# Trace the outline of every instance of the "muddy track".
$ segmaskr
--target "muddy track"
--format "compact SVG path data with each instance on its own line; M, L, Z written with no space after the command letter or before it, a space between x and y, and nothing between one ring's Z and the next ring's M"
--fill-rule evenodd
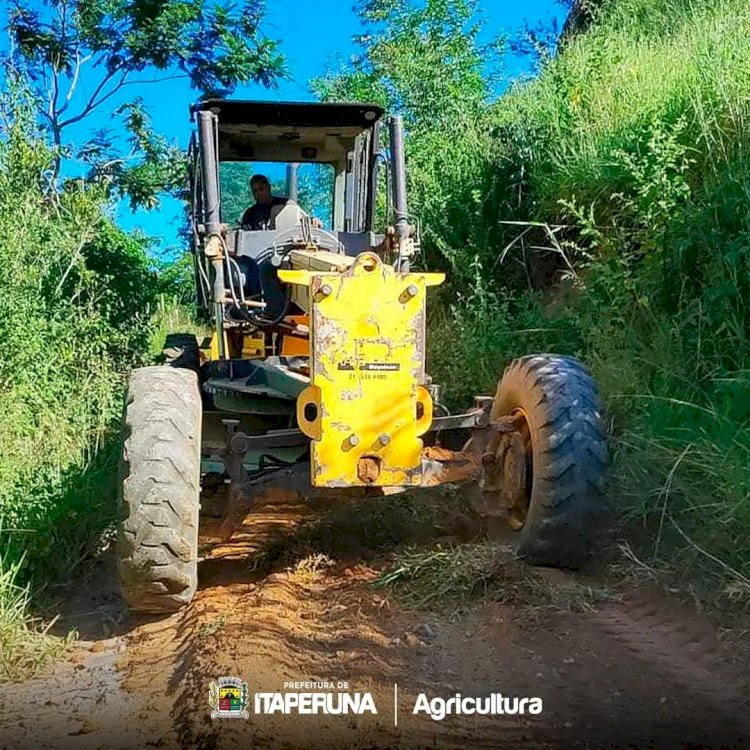
M389 564L389 555L405 544L425 541L425 528L399 520L391 527L376 513L368 517L320 503L303 503L292 493L268 492L227 544L217 540L215 520L204 522L200 590L190 608L169 618L148 620L130 615L121 606L110 560L105 558L64 600L63 627L78 627L82 637L71 657L48 673L23 684L0 686L0 748L231 748L475 748L748 747L748 665L722 644L711 621L655 591L609 591L607 599L574 598L601 583L555 571L528 571L509 555L499 561L512 596L480 601L458 615L406 608L391 592L370 585ZM285 691L285 681L348 681L350 691L372 693L378 715L255 716L245 720L211 720L207 685L222 675L236 675L248 682L251 693ZM539 696L545 705L541 715L490 716L452 715L441 721L411 713L418 697L487 696L495 691L508 696ZM431 529L443 544L466 535L466 519L458 516ZM394 720L394 684L398 684L398 726ZM316 518L325 521L315 526L304 523Z
M690 691L710 702L718 713L728 719L743 712L750 713L750 677L741 665L727 666L721 645L714 634L694 622L694 614L688 608L660 600L656 594L650 596L643 594L629 596L621 605L598 612L595 620L608 636L623 644L635 657L651 668L663 672L686 691Z

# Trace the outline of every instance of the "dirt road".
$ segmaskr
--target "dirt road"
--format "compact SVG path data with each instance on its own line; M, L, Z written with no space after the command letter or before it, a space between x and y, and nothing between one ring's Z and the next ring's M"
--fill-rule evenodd
M81 639L68 660L29 682L0 686L0 748L230 748L449 748L750 747L750 686L746 661L722 641L712 621L658 592L604 585L601 579L549 571L526 571L503 546L497 559L505 577L505 594L485 597L459 612L407 608L391 590L371 586L406 543L425 542L423 524L388 526L387 519L306 506L281 492L262 501L228 545L213 541L210 519L205 526L201 589L188 611L154 621L132 616L122 609L109 557L102 560L65 598L62 625L78 629ZM348 684L348 692L371 693L377 715L255 715L253 696L259 692L291 692L288 682L324 682ZM457 693L478 699L492 694L543 699L541 715L448 715L441 721L413 710L420 696L448 699ZM247 681L251 697L249 718L210 719L209 684L225 674ZM431 530L433 543L457 542L471 533L459 516ZM295 525L312 517L329 519L291 543Z

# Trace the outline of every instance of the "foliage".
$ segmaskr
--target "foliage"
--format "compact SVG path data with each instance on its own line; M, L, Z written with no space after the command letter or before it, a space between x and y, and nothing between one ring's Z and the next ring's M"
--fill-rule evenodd
M649 563L702 572L704 583L730 587L750 578L750 484L750 414L746 396L750 385L750 314L744 302L750 293L750 182L749 159L750 8L739 0L694 3L687 0L609 0L588 4L587 33L568 36L556 57L549 55L550 39L530 28L517 50L542 41L536 78L518 82L497 99L477 86L488 66L476 30L481 19L469 3L429 2L417 6L393 0L358 6L369 33L360 39L361 58L315 84L322 98L372 98L404 113L409 137L407 146L410 210L423 221L424 264L451 270L452 281L431 299L428 341L431 373L447 385L450 405L463 409L474 393L491 391L508 360L530 351L556 351L580 356L594 372L607 405L614 459L612 490L628 530L645 529L637 534ZM461 47L459 58L441 53Z
M750 111L744 92L750 84L750 13L746 4L730 0L698 5L677 0L605 2L587 35L571 40L559 57L547 64L536 80L509 93L493 106L505 152L501 162L522 164L521 206L527 218L568 227L565 247L575 264L575 278L546 292L543 320L569 321L546 337L545 348L576 350L595 370L613 421L614 489L626 517L652 532L646 548L652 562L702 570L724 585L747 579L750 568L750 547L747 543L750 500L750 415L745 396L750 386L750 316L743 301L750 290L750 173L747 169Z
M335 172L332 166L327 164L306 163L298 166L298 203L307 213L320 219L324 227L330 229L333 225L333 204Z
M5 354L0 360L0 556L4 566L0 571L0 651L14 643L21 651L5 652L3 671L34 666L43 650L36 639L19 631L28 605L27 584L37 593L43 585L67 576L84 557L98 551L102 536L113 519L123 371L141 358L150 336L150 318L158 291L158 279L143 240L118 230L108 216L109 208L101 188L70 181L60 193L49 195L45 176L54 158L35 126L32 106L21 90L12 89L3 96L2 107L7 116L0 138L0 339Z
M184 77L201 95L226 96L239 84L254 82L270 87L285 70L277 42L264 35L261 27L265 8L263 0L244 0L238 3L212 0L53 0L33 7L21 0L10 0L9 28L13 41L13 64L27 74L33 89L33 103L55 147L54 174L58 175L62 158L74 156L94 166L92 176L108 175L108 184L129 195L134 206L154 206L158 191L175 187L172 171L177 153L160 138L152 134L138 98L125 98L131 87L141 88ZM98 132L74 154L67 132L98 110L116 104L115 115L122 115L131 135L131 153L127 159L110 132ZM170 165L163 167L163 156Z
M159 192L167 192L179 197L186 198L187 173L185 155L182 149L154 131L141 99L138 98L123 105L116 110L116 114L123 116L125 129L129 132L127 152L120 152L117 142L110 131L98 131L78 152L78 159L90 167L87 179L103 186L111 196L129 199L130 206L133 211L141 207L150 209L159 207Z
M565 582L545 580L538 571L524 565L515 555L512 545L500 544L495 541L469 542L463 541L459 544L436 544L429 546L414 545L400 549L395 553L392 568L371 583L374 588L390 587L405 603L423 610L444 610L449 613L458 614L471 602L483 598L510 604L520 610L543 609L548 617L561 612L579 611L585 608L595 596L603 594L573 580Z
M16 584L21 565L20 561L8 564L0 550L0 680L22 678L31 674L49 659L59 656L67 647L69 638L52 640L46 637L44 632L40 632L28 618L29 598L28 588Z
M467 270L460 253L466 248L469 255L480 253L495 240L487 230L502 208L485 200L492 184L502 176L491 174L486 167L495 150L486 104L500 75L501 39L480 43L481 21L475 0L433 0L417 5L404 0L371 0L360 2L357 7L365 32L356 39L361 50L352 62L312 82L312 88L325 101L372 101L403 115L405 123L409 197L423 223L427 242L424 259L427 266L450 266L454 273L463 277ZM482 226L464 220L468 213L476 211L489 218Z
M169 317L165 312L164 305L172 303L181 309L195 315L196 291L195 266L193 253L189 250L163 264L160 270L158 287L160 294L156 314L158 321ZM172 328L173 331L182 329Z
M362 49L349 66L313 81L313 89L324 100L370 100L402 114L412 130L432 130L441 126L453 131L467 113L479 109L486 99L497 74L496 65L501 42L497 40L481 46L478 40L481 24L477 18L477 0L431 0L419 5L403 0L361 0L357 7L364 30L355 40Z
M0 364L1 383L0 436L3 445L0 475L0 507L6 520L6 535L14 528L36 528L44 520L55 521L55 514L66 510L50 504L50 494L60 487L63 467L85 461L84 450L100 441L111 419L118 411L119 369L130 362L145 334L154 278L142 248L136 241L119 232L104 215L101 194L74 185L51 201L39 189L42 173L48 167L50 156L21 117L13 123L0 153L0 282L5 292L0 301L0 339L8 351Z

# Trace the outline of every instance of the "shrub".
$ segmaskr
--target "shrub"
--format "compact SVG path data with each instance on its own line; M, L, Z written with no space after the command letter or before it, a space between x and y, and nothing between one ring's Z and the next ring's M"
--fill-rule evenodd
M53 158L35 130L21 95L8 94L3 104L9 118L0 137L0 313L0 342L4 353L0 361L0 557L4 566L0 571L0 608L6 629L23 622L28 604L27 584L37 592L42 585L67 574L92 549L113 516L114 458L117 452L124 369L141 359L148 340L156 289L156 274L141 242L117 229L108 217L109 208L101 192L77 182L69 182L58 193L45 181ZM18 636L13 641L19 648L36 640ZM6 659L27 664L22 655L8 653ZM0 648L11 642L7 630Z

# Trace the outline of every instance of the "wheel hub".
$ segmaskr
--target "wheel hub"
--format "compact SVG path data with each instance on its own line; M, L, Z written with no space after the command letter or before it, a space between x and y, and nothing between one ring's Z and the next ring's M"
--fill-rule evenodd
M524 411L518 409L509 415L501 417L490 424L489 428L493 434L482 457L483 473L481 485L485 498L484 504L487 516L504 516L512 528L519 529L524 525L529 505L531 486L530 458L531 454L530 432Z

